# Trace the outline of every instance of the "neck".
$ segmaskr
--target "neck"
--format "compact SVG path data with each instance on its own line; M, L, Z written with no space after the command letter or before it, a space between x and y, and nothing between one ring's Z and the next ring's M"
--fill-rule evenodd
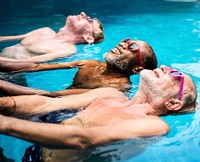
M109 73L110 74L111 73L120 74L118 75L123 76L129 77L133 74L128 73L124 71L119 70L119 69L106 63L105 73Z
M149 115L160 116L161 114L157 111L155 111L159 108L155 106L155 105L148 101L148 99L139 89L138 91L132 99L131 101L134 106L135 110L136 109L135 111L138 111L143 113L144 114Z
M73 44L78 44L83 43L82 37L79 36L79 37L74 33L69 31L66 27L61 28L58 32L57 31L56 38L64 41L65 42Z

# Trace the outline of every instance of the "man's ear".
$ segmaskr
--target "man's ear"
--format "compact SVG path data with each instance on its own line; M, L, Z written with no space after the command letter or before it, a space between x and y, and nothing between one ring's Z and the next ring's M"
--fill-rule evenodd
M95 43L94 42L94 38L92 36L88 35L83 35L84 40L89 44Z
M140 66L132 68L133 75L134 74L139 74L144 68Z
M182 102L178 99L173 98L171 99L167 102L166 101L165 106L168 110L175 111L181 109L182 105Z

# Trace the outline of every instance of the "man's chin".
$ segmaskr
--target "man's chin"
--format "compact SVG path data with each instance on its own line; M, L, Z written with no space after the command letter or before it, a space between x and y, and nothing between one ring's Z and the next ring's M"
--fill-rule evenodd
M154 72L151 70L145 69L140 72L140 76L141 78L152 77L154 76Z
M153 78L152 74L154 74L152 70L149 70L145 69L141 71L140 74L140 81L139 86L143 86L141 87L151 84L152 81L153 83Z

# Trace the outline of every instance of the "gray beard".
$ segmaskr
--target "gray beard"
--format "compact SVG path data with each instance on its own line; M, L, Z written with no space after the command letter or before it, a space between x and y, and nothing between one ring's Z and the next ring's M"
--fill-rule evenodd
M110 57L108 53L105 53L104 56L103 56L107 63L107 64L111 65L111 66L116 68L120 70L121 71L130 71L130 64L128 63L124 63L123 60L123 55L118 57L114 59L112 58L114 57Z
M149 101L156 102L158 102L162 100L162 99L167 97L168 95L169 97L169 93L168 91L164 91L159 88L158 87L156 80L151 76L154 75L152 71L148 70L143 70L141 73L140 78L139 89L143 91L147 97Z

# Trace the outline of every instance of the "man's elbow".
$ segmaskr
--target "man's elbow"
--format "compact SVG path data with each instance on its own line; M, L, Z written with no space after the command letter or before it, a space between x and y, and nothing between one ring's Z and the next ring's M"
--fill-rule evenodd
M89 138L80 137L82 136L77 136L75 137L74 137L69 140L69 138L68 138L64 141L63 142L65 143L63 143L66 148L81 149L85 149L96 145L92 142L92 140L87 139Z
M84 149L94 146L94 144L91 144L93 143L88 140L83 140L81 139L78 146L79 149Z
M167 134L170 132L170 128L168 124L164 123L161 130L160 130L158 134L162 135L166 135Z

